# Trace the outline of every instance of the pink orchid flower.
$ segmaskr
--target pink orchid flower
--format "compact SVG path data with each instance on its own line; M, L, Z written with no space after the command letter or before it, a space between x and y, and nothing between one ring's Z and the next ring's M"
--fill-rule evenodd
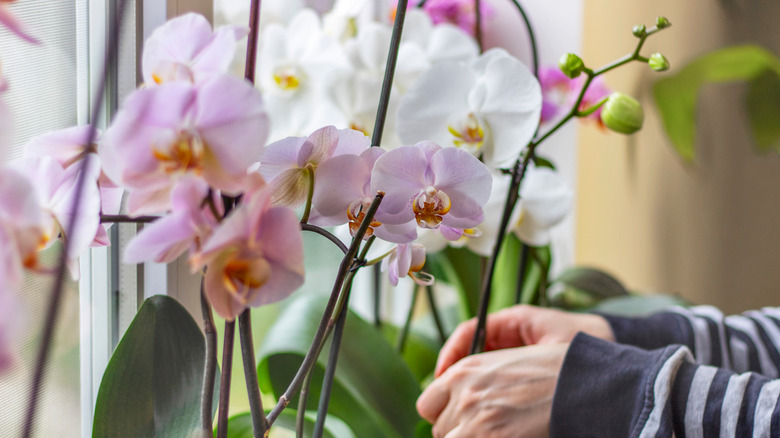
M25 157L49 157L55 160L65 169L75 165L81 165L81 160L87 157L99 163L96 144L87 145L91 128L88 124L59 130L34 137L24 146ZM111 181L101 169L97 182L100 198L100 214L115 215L120 213L123 190ZM110 245L107 232L109 224L102 224L99 228L92 243L92 247L106 246ZM101 134L99 130L93 137L96 141Z
M71 166L65 169L54 159L47 157L25 157L13 161L10 165L19 171L36 177L34 188L38 203L55 221L51 236L69 240L68 257L68 265L74 280L79 278L78 257L91 246L100 228L100 197L97 182L100 171L96 161L90 159L83 170L86 178L78 211L74 211L74 203L77 196L77 183L82 166ZM69 236L67 233L75 221L75 226ZM52 244L54 240L49 240L47 244Z
M142 63L142 71L144 82L148 85L179 81L197 82L228 70L235 54L236 43L247 35L249 30L246 26L225 26L213 31L210 22L200 14L188 13L172 19L154 31L144 44Z
M268 145L262 152L260 156L260 174L268 181L274 192L272 200L276 204L294 207L302 204L307 196L309 184L309 172L313 172L315 189L318 184L318 166L333 157L344 155L358 155L370 146L370 139L361 132L348 129L337 130L334 126L327 126L317 130L308 137L289 137Z
M275 207L271 205L272 187L263 184L262 178L256 177L254 185L244 195L244 202L231 213L214 231L211 237L204 245L201 253L192 259L193 270L208 265L205 276L205 290L210 302L221 317L232 320L249 306L255 307L283 300L303 284L304 276L302 235L296 214L290 208L279 206Z
M314 187L313 202L314 209L310 223L321 226L335 226L347 223L351 234L354 235L365 217L365 212L372 202L376 193L371 191L371 172L377 159L385 153L383 149L375 147L366 149L359 155L343 155L332 158L321 164L317 170L317 182ZM384 240L395 243L407 243L413 241L416 235L414 222L398 225L389 225L383 224L375 219L371 223L365 238L375 235Z
M469 35L474 36L476 24L475 4L475 0L428 0L423 7L423 8L430 16L434 24L449 23L457 26ZM481 1L480 6L481 17L483 26L485 26L487 20L493 16L494 12L492 8L487 1Z
M399 279L408 276L418 285L426 286L434 284L434 278L429 274L421 272L426 260L426 251L424 246L416 243L410 244L401 244L395 247L392 253L387 257L382 260L381 270L388 273L388 277L391 285L397 286Z
M468 152L455 148L443 148L431 142L421 142L412 146L404 146L386 153L376 161L371 178L371 192L386 191L382 204L382 211L375 216L378 221L392 225L399 225L415 221L419 227L430 229L468 229L478 225L484 220L483 207L491 193L492 179L488 168Z
M539 69L539 80L542 90L543 102L542 100L541 123L548 123L555 120L571 107L572 80L565 75L558 67L543 67Z
M137 215L167 211L170 206L170 193L176 182L184 176L200 176L213 187L231 195L237 194L241 189L249 166L258 160L268 134L268 120L260 93L247 82L227 75L219 75L196 86L186 83L176 82L139 90L129 97L102 138L99 152L106 174L114 181L129 190L128 212Z
M22 273L25 268L36 271L45 271L38 260L38 251L46 246L52 238L54 231L54 222L52 216L45 211L41 205L35 188L33 184L24 173L10 166L2 166L0 170L0 290L7 290L12 289L18 285L22 277Z
M33 44L39 44L39 41L28 33L23 24L12 12L9 7L11 3L15 2L15 0L0 0L0 23L6 27L12 32L21 38Z
M207 241L218 224L218 220L214 213L205 201L209 195L209 188L205 181L194 178L183 179L172 191L172 212L168 215L145 227L128 245L125 251L124 262L129 263L139 263L144 261L153 260L158 263L169 263L173 261L188 249L194 255L200 251L203 242ZM223 212L223 205L217 193L212 193L212 204L217 215L222 216Z

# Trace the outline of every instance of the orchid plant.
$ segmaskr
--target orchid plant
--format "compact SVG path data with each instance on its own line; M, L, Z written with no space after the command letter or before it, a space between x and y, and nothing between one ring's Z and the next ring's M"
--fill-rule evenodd
M115 222L147 223L124 250L124 263L171 262L185 254L194 273L202 273L201 297L206 341L179 305L159 297L148 300L118 348L101 385L94 425L96 436L131 436L168 433L191 436L212 435L214 406L218 406L217 437L229 436L229 394L235 325L238 321L253 437L266 436L275 423L294 423L298 435L323 436L347 316L351 288L356 272L370 265L381 267L393 287L410 278L416 290L426 290L441 337L446 337L431 289L436 271L446 283L458 278L441 270L449 248L465 248L484 259L473 354L482 350L496 264L509 232L523 247L519 272L524 275L532 247L537 257L550 242L550 230L571 210L572 193L550 162L536 155L537 147L572 118L593 118L614 131L629 133L641 127L642 112L628 96L608 93L600 76L631 61L649 62L639 53L646 39L670 24L660 17L655 27L637 32L636 51L600 69L589 68L574 54L563 56L559 69L531 68L501 48L481 51L481 24L494 13L478 1L369 2L338 0L331 10L311 9L302 1L268 10L282 12L260 21L260 1L248 1L250 25L213 28L204 17L191 13L172 19L148 37L142 59L143 85L127 97L104 133L91 126L75 127L34 137L25 148L25 157L0 167L0 302L11 302L6 291L18 288L24 271L57 276L31 391L25 436L30 435L65 275L78 276L77 258L91 246L110 245L106 227ZM250 316L251 309L287 299L305 280L303 231L323 236L343 253L330 296L323 304L309 347L280 391L273 409L263 409ZM189 372L171 394L159 394L150 423L114 420L107 412L135 384L155 392L150 376L122 363L131 351L146 351L152 341L160 357L188 358ZM52 273L38 263L37 252L58 240L63 242L61 266ZM237 43L248 38L244 78L229 74ZM225 320L222 371L218 385L216 330L212 310ZM27 41L36 42L1 2L0 21ZM322 386L315 421L307 418L307 395L315 381ZM0 367L7 367L12 358L5 329L0 330ZM144 323L170 332L155 340L138 338ZM331 349L323 374L315 377L315 365L329 338ZM118 20L112 28L108 66L117 50ZM292 421L283 413L296 396L299 408ZM195 345L157 344L168 339L190 339ZM365 437L365 425L347 423L347 427ZM408 335L408 323L399 336L402 351ZM437 261L427 273L426 259Z

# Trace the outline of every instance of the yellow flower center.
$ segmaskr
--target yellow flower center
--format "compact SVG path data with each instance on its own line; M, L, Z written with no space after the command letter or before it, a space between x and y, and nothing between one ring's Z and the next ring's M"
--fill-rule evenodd
M285 91L293 91L299 88L303 79L303 73L293 66L281 66L274 69L273 76L274 81L277 87Z
M480 121L474 114L470 113L464 118L462 118L454 123L448 125L448 130L453 137L453 142L456 147L464 149L471 153L476 155L481 149L485 140L485 130Z
M431 186L429 186L426 190L417 195L413 201L412 206L418 225L423 228L433 229L437 229L442 221L444 216L448 213L451 207L451 202L449 197L446 193Z
M201 173L206 150L204 142L196 135L186 132L182 132L173 144L165 150L154 148L152 152L154 156L161 164L163 169L166 173L193 172L197 174Z
M269 263L261 257L251 258L236 257L227 262L223 270L223 283L226 289L237 299L244 304L246 304L248 293L250 289L259 288L267 282L271 273L271 268Z

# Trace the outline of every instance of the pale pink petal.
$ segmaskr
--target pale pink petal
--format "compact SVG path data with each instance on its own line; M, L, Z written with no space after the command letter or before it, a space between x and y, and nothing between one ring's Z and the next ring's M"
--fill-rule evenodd
M436 178L435 187L448 195L452 204L451 211L445 216L445 220L451 217L458 218L476 218L481 215L482 207L490 197L492 184L492 177L487 167L469 153L459 149L451 148L443 148L431 157L431 166ZM451 223L446 225L458 228L470 228L481 223L481 218L479 222L467 225Z
M82 125L55 131L34 137L24 146L25 155L33 157L40 156L48 156L55 159L64 167L71 163L78 158L79 154L84 153L87 140L91 129L90 125ZM93 138L97 138L96 134Z
M381 226L374 228L374 235L381 239L389 242L402 244L414 241L418 236L416 223L413 220L405 223L397 225L383 224Z
M219 315L229 321L233 320L246 309L247 305L240 302L231 295L226 289L223 273L230 256L230 252L225 252L218 257L209 265L204 278L204 287L209 301Z
M124 253L124 262L133 264L152 260L159 263L168 263L174 260L191 246L190 240L193 236L193 231L189 225L187 215L180 211L160 219L153 223L145 226L141 232L129 242Z
M413 220L414 214L411 208L411 202L416 195L427 187L425 176L428 164L424 150L416 146L404 146L385 153L376 161L371 178L371 192L384 191L385 195L381 205L382 209L381 214L377 214L377 219L384 223L399 224Z
M272 265L271 278L261 287L259 292L250 304L256 306L268 304L284 299L301 286L304 281L304 268L303 241L298 219L293 211L284 207L275 207L270 209L263 215L258 236L258 241L263 250L263 256Z
M210 23L201 15L193 13L188 13L170 20L162 26L156 29L148 39L144 46L142 60L142 70L144 81L148 84L175 79L165 76L168 71L165 67L174 62L186 67L212 39L213 33ZM154 80L156 75L159 80Z
M362 153L371 146L371 140L365 133L352 129L340 129L338 132L338 143L331 156L348 155L358 155Z
M235 55L237 42L246 37L250 29L246 26L225 26L216 29L210 41L198 54L192 63L194 74L196 81L202 80L206 79L209 75L228 71Z
M298 167L302 168L309 164L317 165L323 162L333 156L339 141L339 131L333 126L326 126L315 131L308 137L308 141L304 142L299 151L297 159L297 163Z
M198 92L195 122L198 132L208 146L208 151L217 161L226 174L235 176L235 184L240 184L250 165L258 161L266 141L269 129L268 118L259 91L246 82L228 75L221 75L203 83ZM204 169L204 178L218 189L233 190L237 187L227 187L223 181L210 181L211 174Z
M260 174L268 181L272 180L282 172L289 169L298 167L298 157L299 151L308 138L305 137L288 137L272 143L266 146L262 151L259 158L261 164L259 170Z
M151 215L163 213L170 209L170 201L171 187L169 186L157 190L141 191L133 191L128 193L127 203L128 215L135 216Z
M364 189L371 176L371 169L366 164L365 160L356 155L342 155L326 161L317 168L314 190L313 203L318 212L324 216L341 218L341 223L347 223L347 208L353 202L365 197Z

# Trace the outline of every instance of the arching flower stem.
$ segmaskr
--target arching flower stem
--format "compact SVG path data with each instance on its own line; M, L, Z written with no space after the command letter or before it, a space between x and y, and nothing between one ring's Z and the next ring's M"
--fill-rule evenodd
M213 431L213 399L217 361L217 334L211 306L205 294L204 279L201 277L201 288L200 292L202 316L204 325L205 345L205 357L203 386L201 398L201 426L204 431Z
M301 219L301 223L307 223L309 219L311 211L314 191L314 186L315 182L314 175L314 171L311 166L307 166L305 170L307 174L308 180L308 187L307 198L305 203L304 212Z
M253 433L255 437L265 437L270 427L264 411L259 388L252 334L251 315L250 308L247 308L239 317L239 328L241 348L245 379L248 392L248 396L253 427Z
M405 322L403 327L398 336L397 345L396 349L400 355L403 353L410 329L411 325L411 321L413 317L420 288L424 286L415 285L412 295L409 308Z
M364 237L384 196L384 192L378 192L368 209L365 216L353 238L350 246L341 262L332 291L311 345L305 356L301 366L283 394L279 398L276 405L267 416L270 426L274 423L281 413L289 404L291 400L300 389L306 376L310 372L325 341L330 331L328 327L333 326L331 317L346 279L352 268L355 264L355 260Z
M639 38L634 51L595 71L587 68L582 71L587 76L578 97L565 117L560 120L556 125L540 137L534 140L528 144L522 157L516 161L511 173L512 180L510 184L494 249L491 256L484 276L481 290L477 320L477 325L470 348L470 354L475 354L483 351L486 338L486 321L493 275L512 212L519 198L519 190L529 164L533 159L537 147L578 114L580 106L587 90L594 78L633 61L641 61L640 51L647 38L661 30L657 26L647 30L647 33Z

